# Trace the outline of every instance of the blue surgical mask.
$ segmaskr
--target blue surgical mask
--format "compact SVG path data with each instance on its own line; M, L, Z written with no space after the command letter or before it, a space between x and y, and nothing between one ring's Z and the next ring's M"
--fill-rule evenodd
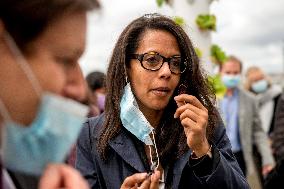
M75 142L79 134L88 111L87 107L73 100L54 94L44 92L26 60L12 38L7 34L6 41L14 55L17 62L29 80L40 100L40 105L36 117L30 125L25 126L12 120L12 119L3 101L0 98L0 113L4 119L4 123L2 127L1 145L3 165L10 170L33 175L40 175L48 163L55 163L64 162L67 154Z
M241 79L240 75L232 75L226 74L222 76L222 80L225 86L230 89L232 88L236 88L239 84Z
M72 100L67 99L57 95L45 93L42 98L38 113L31 125L27 126L22 125L11 120L5 122L3 130L2 147L2 157L5 167L11 170L21 172L32 175L40 175L43 171L47 164L64 162L67 154L70 150L72 146L76 141L84 122L87 111L86 107Z
M260 80L256 82L253 83L251 87L254 92L257 93L261 93L266 91L268 87L268 83L267 80L263 79L261 80Z
M153 132L153 128L143 114L139 109L138 105L134 96L131 89L130 83L129 83L125 86L123 95L120 104L120 118L124 127L130 132L147 145L153 145L153 143L150 136L150 133Z
M150 151L151 169L153 171L157 168L159 167L159 157L157 148L155 140L154 129L150 124L143 114L139 109L137 102L132 92L131 88L130 83L129 83L125 86L123 95L120 104L120 118L122 122L124 128L125 128L145 144L148 145ZM152 155L153 151L153 147L157 158L156 162L154 161ZM152 132L153 140L151 139L150 135Z

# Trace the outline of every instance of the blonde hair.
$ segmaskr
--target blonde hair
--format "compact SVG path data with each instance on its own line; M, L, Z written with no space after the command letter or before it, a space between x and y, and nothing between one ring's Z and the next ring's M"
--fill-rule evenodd
M271 81L269 77L265 74L261 68L257 66L252 66L248 68L245 74L246 80L244 84L244 88L249 91L252 91L253 92L251 88L253 81L250 80L249 77L250 74L258 72L262 73L265 79L268 81L269 85L271 85Z

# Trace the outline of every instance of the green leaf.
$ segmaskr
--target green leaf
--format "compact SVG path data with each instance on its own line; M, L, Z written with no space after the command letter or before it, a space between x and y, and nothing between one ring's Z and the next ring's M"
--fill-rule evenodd
M173 19L175 23L182 27L183 26L185 25L185 21L182 17L178 16L174 16Z
M227 57L225 53L218 45L214 44L211 47L210 52L211 50L211 56L213 60L213 62L217 63L218 64L223 64L227 59Z
M225 85L224 85L222 81L221 76L220 74L215 74L217 75L210 76L208 77L208 81L209 83L213 88L215 94L217 98L222 98L225 94L227 89Z
M199 59L200 58L202 57L202 52L199 48L195 47L194 49Z
M158 6L161 7L165 1L166 0L156 0Z
M196 23L201 30L211 30L216 31L216 19L215 15L205 14L201 14L199 15L198 15L195 21L196 21Z

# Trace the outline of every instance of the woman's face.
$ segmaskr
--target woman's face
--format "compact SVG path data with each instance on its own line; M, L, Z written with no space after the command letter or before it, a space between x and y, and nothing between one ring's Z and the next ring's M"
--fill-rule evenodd
M159 70L155 71L151 71L147 70L142 67L140 62L136 59L132 59L130 62L130 67L128 73L133 91L137 99L137 102L141 111L143 112L148 111L157 111L164 110L173 94L173 93L179 82L180 78L180 74L173 74L169 68L169 65L166 61L163 65ZM167 58L171 57L175 55L181 55L177 41L175 37L170 33L166 31L162 30L147 30L142 36L141 40L139 43L138 48L135 54L141 54L149 52L155 52Z
M52 23L48 25L41 35L36 38L35 40L28 44L27 49L28 54L24 54L27 61L43 90L58 94L63 96L77 100L81 100L84 98L86 90L86 86L78 61L85 49L86 27L86 12L80 13L67 13L62 16ZM0 91L0 97L14 120L26 124L31 123L36 113L39 101L32 87L31 83L27 78L17 61L17 57L11 51L2 40L0 44L0 54L7 58L2 60L0 66L0 87L5 89Z

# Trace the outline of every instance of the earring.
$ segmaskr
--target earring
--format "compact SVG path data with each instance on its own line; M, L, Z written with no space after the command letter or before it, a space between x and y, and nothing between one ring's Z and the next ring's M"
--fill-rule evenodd
M181 83L178 88L178 92L179 96L181 94L186 94L187 92L187 86L186 82L182 83Z

